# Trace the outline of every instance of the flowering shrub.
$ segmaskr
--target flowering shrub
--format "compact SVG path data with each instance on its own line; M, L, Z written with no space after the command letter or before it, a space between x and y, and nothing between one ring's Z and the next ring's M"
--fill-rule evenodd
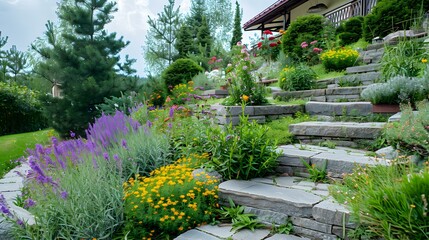
M242 96L245 95L249 97L249 98L246 104L253 105L260 105L268 102L264 95L265 93L263 86L259 85L254 81L251 71L254 70L254 62L250 60L250 56L245 45L235 46L232 50L235 56L233 60L234 62L234 66L230 66L231 70L227 76L230 83L229 92L230 96L226 98L223 104L226 105L235 105L243 103Z
M258 52L265 60L269 61L274 60L276 59L278 55L280 50L280 46L281 42L279 38L276 38L270 30L264 30L262 38L261 36L261 41L257 43Z
M306 63L310 65L314 65L318 63L319 63L319 55L323 50L319 45L321 44L316 40L314 40L309 43L305 42L305 41L300 44L301 47L303 51L302 50L302 54L301 61Z
M301 64L295 67L287 67L283 68L279 75L279 86L284 90L289 91L308 90L313 87L315 83L316 73L309 67L305 64Z
M171 92L171 96L167 97L166 103L169 105L180 105L184 104L188 102L188 103L194 100L200 100L203 98L195 93L198 88L193 88L194 83L192 82L194 81L190 81L186 84L179 84L174 87Z
M320 58L322 61L322 63L327 70L332 71L342 71L346 69L348 67L354 66L356 63L359 56L359 55L358 51L348 48L342 48L344 47L337 49L332 49L321 54Z
M215 56L214 56L210 58L208 62L210 69L214 70L216 69L220 69L222 66L223 60L222 58L218 58Z
M132 178L124 184L125 198L125 210L127 222L125 230L130 232L129 237L148 239L150 238L159 239L167 235L179 233L205 222L209 222L214 216L214 210L218 207L217 198L217 180L207 174L203 173L195 177L192 175L192 171L208 159L208 154L194 155L188 158L181 158L176 163L159 168L152 172L149 177L137 177L137 179Z

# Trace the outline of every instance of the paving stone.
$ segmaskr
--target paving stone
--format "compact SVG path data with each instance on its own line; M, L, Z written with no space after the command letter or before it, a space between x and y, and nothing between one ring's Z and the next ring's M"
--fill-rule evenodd
M291 216L291 220L294 226L297 226L313 230L320 232L331 234L332 232L332 225L319 222L308 218L292 217Z
M303 234L302 235L310 237L311 239L315 239L332 240L337 240L337 236L336 235L324 233L309 229L301 227L295 226L294 229L294 233L298 234L299 235Z
M203 232L195 229L192 229L182 234L175 238L175 240L214 240L220 240L221 238L216 237Z
M373 63L373 64L364 65L360 66L355 66L346 68L346 73L348 74L361 73L368 72L372 72L380 70L381 66L381 65L377 63Z
M267 105L265 106L254 106L254 115L278 115L293 114L299 111L303 111L304 107L301 105Z
M305 109L306 113L313 115L337 116L341 116L345 114L349 116L366 116L372 113L372 104L369 102L348 102L336 103L328 102L330 103L314 102L306 102Z
M256 182L235 180L230 180L219 185L219 190L220 198L225 199L231 198L237 204L261 209L270 210L293 216L307 217L311 216L312 207L321 201L321 197L305 191L294 189L284 188Z
M296 124L291 124L289 127L289 131L293 134L299 136L308 136L331 137L365 139L373 139L377 138L380 134L385 124L386 123L374 122L361 123L349 122L304 122Z
M18 219L20 219L25 222L29 225L34 225L35 223L35 219L33 215L28 211L27 210L20 207L16 206L12 204L11 206L9 203L9 207L10 209Z
M292 235L280 234L276 234L270 237L265 239L266 240L309 240L311 239L296 236Z
M233 240L248 240L252 239L257 240L266 238L270 233L270 231L265 229L257 229L254 231L250 231L252 230L244 229L246 230L242 230L234 234L232 237Z
M360 94L355 94L357 95L327 95L326 98L326 102L356 102L361 101Z
M313 218L317 221L323 223L330 224L338 226L343 226L344 222L346 227L354 228L355 224L350 222L350 211L344 206L330 198L325 200L318 204L313 207Z
M363 86L357 86L355 87L347 87L331 88L326 90L326 94L329 95L360 95L363 89L367 88Z
M325 96L325 89L317 89L315 90L311 90L295 91L281 92L277 93L273 93L273 98L275 98L279 97L283 99L298 98L302 98L320 96Z
M21 182L19 183L1 183L0 186L0 192L12 192L21 191L19 190L23 187L23 183Z
M313 156L318 155L316 154L321 153L317 151L305 150L298 149L298 148L293 146L293 147L280 146L279 148L283 150L283 154L278 158L278 161L280 165L284 165L293 166L304 167L304 165L302 161L307 161L305 162L309 163L309 159Z
M206 233L222 238L226 238L230 237L235 233L231 232L232 227L231 224L228 224L224 225L220 225L222 226L216 225L204 225L196 228L199 230Z
M354 82L358 81L362 82L365 86L365 83L373 83L381 77L381 73L379 72L370 72L366 73L362 73L349 75L342 76L340 79L339 77L336 83L338 84L341 82L339 81L346 82Z
M16 177L11 177L0 179L0 182L1 184L6 183L15 183L22 184L24 180L21 176L14 176Z
M288 221L289 216L286 214L268 210L264 210L256 208L250 207L245 207L245 212L247 213L251 213L256 215L259 221L268 225L277 224L279 225L284 224Z
M211 110L215 111L215 114L218 116L240 116L242 113L242 107L240 106L225 106L218 104L213 104L215 105L211 105ZM244 112L245 115L254 115L254 108L251 106L246 106Z
M327 101L326 96L315 96L310 98L311 101L320 102L325 102Z

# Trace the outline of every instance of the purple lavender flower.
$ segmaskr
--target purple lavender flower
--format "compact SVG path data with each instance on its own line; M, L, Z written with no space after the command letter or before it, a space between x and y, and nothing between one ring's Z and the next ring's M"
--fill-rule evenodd
M63 199L67 199L68 195L68 192L66 191L62 191L60 194L61 198Z
M169 111L169 117L172 118L174 117L174 111L175 111L173 107L171 107Z
M25 204L24 207L27 208L33 207L36 203L33 199L29 198L25 200Z
M109 154L106 152L103 153L103 157L105 160L109 160Z
M24 227L24 223L21 219L17 219L16 223L18 223L16 224L22 227Z
M72 131L70 131L70 137L73 138L75 137L75 133Z
M147 120L146 125L149 129L150 128L153 126L153 123L149 120Z
M127 141L124 139L122 139L121 142L123 148L126 149L127 149Z

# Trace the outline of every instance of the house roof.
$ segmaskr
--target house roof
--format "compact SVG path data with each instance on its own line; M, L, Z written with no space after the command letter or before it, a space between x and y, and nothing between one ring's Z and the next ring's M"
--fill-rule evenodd
M254 17L248 21L242 26L245 31L260 30L264 30L269 29L274 31L278 31L278 30L283 28L283 16L288 8L292 8L297 5L304 3L309 0L279 0L270 6Z

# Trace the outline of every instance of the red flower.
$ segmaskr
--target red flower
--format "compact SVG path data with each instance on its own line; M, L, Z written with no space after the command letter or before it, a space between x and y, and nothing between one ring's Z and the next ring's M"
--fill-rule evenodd
M275 42L273 42L268 45L271 47L276 47L278 44Z
M265 30L263 33L263 34L268 35L272 35L273 34L272 31L268 30Z
M274 36L270 36L269 39L270 41L275 39L275 37Z
M262 47L262 42L258 42L257 47L260 48Z

